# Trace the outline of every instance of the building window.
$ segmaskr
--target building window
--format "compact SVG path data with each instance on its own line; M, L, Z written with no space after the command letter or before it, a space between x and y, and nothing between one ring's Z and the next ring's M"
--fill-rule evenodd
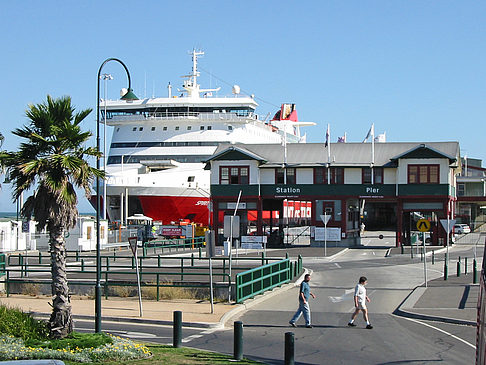
M207 130L211 130L212 128L212 126L207 126Z
M151 127L151 131L155 131L156 127Z
M285 183L284 174L286 171L286 183L289 184L296 184L296 169L294 168L277 168L275 171L275 183L278 184L283 184Z
M165 125L163 128L163 131L167 131L167 127Z
M192 126L187 126L187 130L191 130L192 128Z
M231 131L232 129L233 131L233 127L230 125L229 124L227 128L229 128L227 129Z
M222 166L220 168L220 185L237 184L249 184L249 166L234 166L230 167Z
M457 196L465 196L465 184L463 183L458 183L457 186Z
M141 127L140 126L139 131L143 131L143 127Z
M135 127L133 127L132 131L136 131L138 129Z
M408 165L408 184L439 184L439 165Z
M176 126L175 129L177 132L179 130L179 126Z
M344 184L344 169L338 167L332 168L328 168L320 167L318 168L314 168L314 184L328 184L328 174L330 171L330 184Z
M205 129L204 126L200 126L200 130L204 130Z
M379 167L375 167L374 169L373 167L373 176L374 184L383 184L383 168ZM371 172L372 172L371 168L362 168L362 183L365 184L370 184L372 183Z

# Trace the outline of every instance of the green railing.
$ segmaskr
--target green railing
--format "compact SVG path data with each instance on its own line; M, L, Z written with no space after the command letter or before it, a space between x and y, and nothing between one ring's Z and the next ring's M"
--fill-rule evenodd
M295 269L292 267L300 267L299 263L302 260L296 261L293 266L291 262L288 258L277 262L265 265L237 274L235 283L236 285L236 302L240 303L247 299L251 298L273 288L289 282L294 277Z
M4 276L6 273L6 255L4 254L0 254L0 276Z
M168 252L190 249L199 249L199 253L205 246L205 237L196 237L194 238L172 239L158 240L148 241L143 244L143 256L148 256L150 251L154 254Z
M194 288L209 287L209 259L204 257L198 257L193 254L189 257L161 256L142 256L138 258L142 287L157 287L157 301L159 296L159 287L181 287ZM49 275L51 271L50 255L37 254L39 255L28 255L18 254L8 256L6 272L6 289L7 297L10 293L10 284L15 283L26 283L51 284ZM102 284L105 296L108 296L111 287L122 286L136 286L134 279L135 260L134 256L123 256L114 254L101 256L101 266ZM70 260L67 267L70 285L93 285L96 272L96 256L75 253L69 256ZM225 257L217 257L213 259L213 277L220 282L215 282L215 287L228 288L232 283L229 273L229 259ZM245 257L233 258L233 276L239 271L254 269L258 265L283 260L279 258L265 257L262 253L262 257ZM290 273L294 272L299 267L296 262L295 266L290 265Z

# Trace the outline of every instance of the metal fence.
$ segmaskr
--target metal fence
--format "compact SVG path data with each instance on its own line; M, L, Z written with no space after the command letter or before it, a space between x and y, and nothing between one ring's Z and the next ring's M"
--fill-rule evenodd
M299 259L292 263L288 258L277 262L265 265L237 274L235 279L236 289L236 302L240 303L247 299L255 297L257 295L281 285L289 282L302 271L302 258L299 254Z
M200 252L187 257L175 256L147 255L138 257L139 262L141 287L157 287L157 300L159 300L159 289L163 287L178 287L198 289L209 287L209 258L201 257ZM28 283L39 284L51 284L50 273L51 275L50 255L40 253L36 255L27 255L21 254L8 256L7 261L5 285L7 297L11 294L11 285ZM136 262L135 257L126 255L122 256L114 252L110 255L101 255L101 274L105 297L109 296L110 290L117 286L137 286L134 278ZM87 255L76 252L69 256L67 265L70 286L78 285L83 286L94 286L96 271L96 255ZM230 275L230 259L226 257L213 257L213 276L216 280L214 287L229 290L232 284L232 279ZM261 257L243 257L233 258L233 275L238 272L253 269L258 265L268 266L273 261L281 261L281 258L265 257L263 253Z

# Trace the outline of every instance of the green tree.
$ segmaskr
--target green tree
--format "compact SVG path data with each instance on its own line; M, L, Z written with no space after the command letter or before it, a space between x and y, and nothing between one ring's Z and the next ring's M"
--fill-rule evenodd
M82 188L89 197L93 179L97 176L104 179L104 173L89 165L88 158L101 155L96 148L84 146L92 134L81 130L80 124L93 109L88 109L77 112L71 104L71 99L68 95L54 100L49 94L46 102L36 105L29 105L26 114L29 122L19 129L15 129L12 133L22 139L19 150L15 152L0 152L0 164L5 167L12 183L14 200L18 199L22 192L32 191L32 195L27 198L21 212L26 217L35 219L40 229L47 227L49 234L49 242L51 261L53 308L48 324L51 338L63 338L73 330L73 324L66 268L66 252L64 235L65 231L75 226L78 217L76 188Z

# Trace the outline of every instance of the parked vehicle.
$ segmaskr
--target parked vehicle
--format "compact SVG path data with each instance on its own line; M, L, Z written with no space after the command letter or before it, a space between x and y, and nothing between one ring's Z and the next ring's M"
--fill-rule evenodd
M466 224L457 224L455 225L454 226L454 230L455 234L466 234L471 232L471 231L470 227Z

